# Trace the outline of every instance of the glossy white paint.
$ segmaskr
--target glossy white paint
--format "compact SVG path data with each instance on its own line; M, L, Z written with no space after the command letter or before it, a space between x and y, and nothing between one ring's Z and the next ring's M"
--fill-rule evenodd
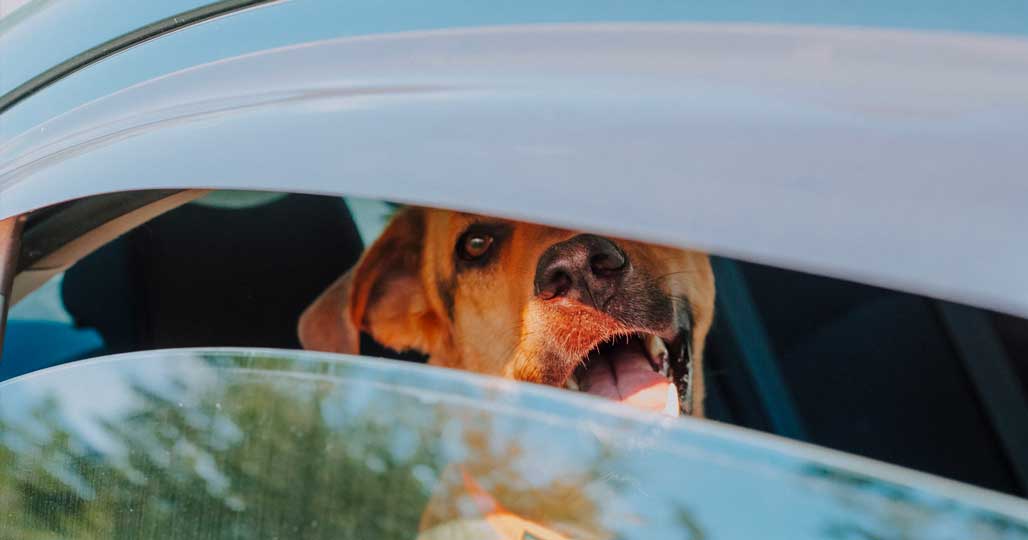
M720 254L843 277L1028 316L1028 250L1022 249L1028 202L1028 40L909 32L732 25L654 24L598 24L485 28L386 35L319 41L231 58L168 74L92 101L6 142L0 149L0 218L68 199L102 192L164 187L283 190L380 198L478 211L706 249Z

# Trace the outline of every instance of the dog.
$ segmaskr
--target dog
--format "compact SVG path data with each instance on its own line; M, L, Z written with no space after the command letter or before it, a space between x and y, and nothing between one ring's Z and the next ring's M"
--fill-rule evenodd
M703 416L703 349L714 311L715 283L708 256L701 252L659 246L547 226L424 207L405 207L396 213L384 231L353 268L326 289L301 315L297 329L304 349L359 354L359 333L365 331L381 344L398 351L415 350L428 356L428 363L591 393L643 409L673 415Z

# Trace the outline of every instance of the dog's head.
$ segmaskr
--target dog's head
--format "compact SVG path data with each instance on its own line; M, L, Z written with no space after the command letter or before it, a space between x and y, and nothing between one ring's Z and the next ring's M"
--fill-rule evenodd
M428 208L407 208L399 212L354 268L329 287L302 315L299 325L300 340L307 349L359 353L359 331L367 331L380 343L397 350L416 350L428 355L430 363L550 385L579 389L649 409L702 414L702 350L713 315L714 281L708 258L704 254L531 224Z

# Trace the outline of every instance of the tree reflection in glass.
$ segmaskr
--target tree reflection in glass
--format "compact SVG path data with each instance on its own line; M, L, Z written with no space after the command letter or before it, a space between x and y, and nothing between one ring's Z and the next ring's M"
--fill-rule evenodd
M139 353L87 362L0 384L0 539L228 539L271 538L414 539L452 538L460 529L481 540L512 526L525 538L630 539L788 538L793 539L1028 539L1028 529L1010 501L980 507L961 490L899 484L832 464L814 451L696 421L651 418L587 396L441 369L288 351L184 350Z

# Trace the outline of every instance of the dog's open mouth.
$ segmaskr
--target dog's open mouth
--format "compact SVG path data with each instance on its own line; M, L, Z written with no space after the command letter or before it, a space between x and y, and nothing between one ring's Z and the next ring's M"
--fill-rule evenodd
M566 382L565 387L621 402L644 410L658 412L671 416L691 413L691 390L692 362L687 332L681 332L669 341L650 333L640 332L625 336L619 335L608 338L595 347L585 356Z

